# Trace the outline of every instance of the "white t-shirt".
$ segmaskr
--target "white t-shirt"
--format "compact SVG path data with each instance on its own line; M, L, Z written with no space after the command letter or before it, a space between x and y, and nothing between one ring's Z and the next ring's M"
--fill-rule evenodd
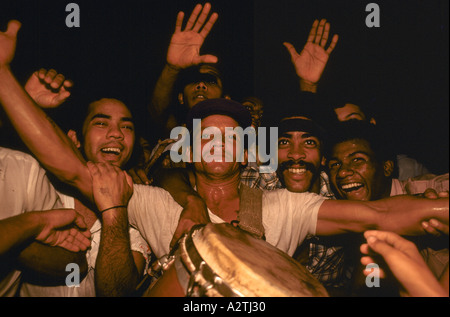
M20 291L20 296L25 297L95 297L95 284L94 280L96 259L98 255L100 241L101 239L101 222L97 219L90 229L91 235L91 247L86 251L86 256L88 267L88 272L85 278L80 282L79 287L71 286L42 286L26 283L22 283ZM136 229L130 227L130 245L132 251L140 252L144 256L146 263L146 269L149 263L150 253L149 246ZM75 208L75 198L59 193L62 202L64 206L63 208Z
M0 219L4 219L31 211L38 211L62 208L62 205L57 193L46 176L46 172L33 157L25 153L5 148L0 147ZM20 280L21 272L12 269L12 271L0 280L0 296L13 296L16 294Z
M316 230L318 211L322 203L327 198L311 193L296 193L290 192L285 189L263 192L262 214L265 231L266 241L290 255L294 253L298 245L303 241L307 234L315 234ZM129 221L131 225L136 227L149 244L155 256L159 258L169 252L169 245L177 226L182 209L180 205L176 203L168 192L160 188L135 184L133 195L129 202L128 211ZM212 223L223 223L223 220L208 210L210 218Z

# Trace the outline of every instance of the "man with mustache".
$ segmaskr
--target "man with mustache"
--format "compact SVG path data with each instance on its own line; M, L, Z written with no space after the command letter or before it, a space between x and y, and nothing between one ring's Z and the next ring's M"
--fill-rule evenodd
M135 273L133 265L123 266L123 261L130 265L130 247L124 229L128 227L127 215L131 224L136 226L149 244L157 257L169 253L169 243L177 226L182 209L165 190L152 187L136 185L128 207L126 199L130 197L130 184L126 179L126 175L116 166L110 164L110 160L100 160L99 166L105 173L113 175L121 181L108 181L103 177L97 178L97 173L85 165L85 160L75 148L67 143L67 137L58 130L27 96L13 76L9 67L14 51L16 36L20 24L11 21L6 33L0 33L0 58L0 100L23 138L36 156L54 173L66 182L76 187L89 199L93 200L92 180L101 182L101 193L111 193L109 199L121 203L102 210L104 224L107 217L121 231L110 235L112 246L109 251L114 253L102 268L102 274L115 273L132 284ZM267 242L292 255L307 234L330 235L341 234L349 231L361 232L369 228L378 228L395 231L401 234L419 234L424 233L420 221L435 217L444 222L448 222L448 199L428 200L409 197L392 198L379 202L362 203L330 200L312 193L293 193L285 190L264 193L263 209L263 222ZM216 223L237 220L240 204L239 188L241 163L236 160L230 162L193 162L196 173L196 188L199 194L206 202L211 220ZM250 113L239 103L224 99L205 100L191 109L191 118L201 118L202 129L217 127L223 135L225 128L247 127L251 125ZM128 135L127 129L117 124L123 120L120 110L113 119L113 128ZM232 138L233 148L238 148L238 140ZM219 104L222 111L226 109L226 113L213 111ZM207 140L203 140L201 147L206 146ZM41 137L36 138L37 130ZM405 218L406 211L409 216Z
M252 188L257 188L265 190L273 190L285 187L288 191L300 193L312 192L328 198L335 199L329 184L328 176L324 170L326 161L324 155L324 143L326 136L326 132L323 128L307 117L290 115L280 120L278 127L278 170L273 173L260 173L258 167L250 166L243 170L241 176L242 182ZM335 243L331 243L322 237L321 239L310 235L296 253L294 257L308 268L315 277L326 286L331 295L349 285L351 275L351 271L346 270L344 258L344 248ZM291 110L291 114L296 112Z

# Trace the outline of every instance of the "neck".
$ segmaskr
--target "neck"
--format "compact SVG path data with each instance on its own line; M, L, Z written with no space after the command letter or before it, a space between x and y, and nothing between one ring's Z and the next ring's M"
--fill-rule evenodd
M231 177L223 179L214 179L198 173L196 175L196 184L198 193L205 201L207 206L212 212L226 221L231 221L236 219L239 208L239 194L240 174L237 173Z

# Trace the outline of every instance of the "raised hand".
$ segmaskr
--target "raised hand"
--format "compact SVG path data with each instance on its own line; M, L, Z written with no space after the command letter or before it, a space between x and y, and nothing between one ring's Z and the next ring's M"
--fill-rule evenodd
M0 32L0 68L3 66L9 66L14 57L16 45L17 34L21 26L20 22L16 20L12 20L8 22L7 30L4 32Z
M90 245L90 233L86 225L82 216L72 209L56 209L47 211L35 212L34 213L38 218L38 223L40 223L42 227L40 233L36 236L36 240L48 245L61 247L73 252L85 251Z
M42 108L54 108L59 106L72 94L67 90L73 86L73 82L69 80L66 80L64 75L60 74L54 69L47 70L45 69L41 69L38 71L34 72L25 85L25 89L33 100Z
M123 206L127 206L133 192L133 183L131 177L124 171L118 167L108 163L97 163L87 162L87 166L92 176L93 192L94 199L98 209L100 211L106 210L112 207Z
M182 26L184 17L184 12L179 12L177 16L175 31L172 36L167 55L167 63L171 66L177 69L182 69L202 63L217 63L217 57L212 55L200 55L200 49L205 39L211 30L218 17L218 13L213 13L207 21L211 6L208 2L204 6L197 4L188 20L184 30L182 30Z
M389 271L391 272L404 288L405 295L417 297L432 296L448 296L426 264L414 243L401 237L397 233L383 231L371 230L365 232L364 235L367 240L367 244L361 245L361 253L368 255L361 258L361 264L366 265L372 263L376 263L371 254L381 255L388 266ZM385 275L384 271L380 276Z
M327 49L325 49L329 35L330 25L324 18L321 21L315 20L310 31L307 41L302 51L298 54L296 50L292 44L287 42L282 43L288 50L291 56L291 60L294 65L299 78L311 84L316 84L320 79L329 58L329 56L337 44L338 39L338 35L334 35Z

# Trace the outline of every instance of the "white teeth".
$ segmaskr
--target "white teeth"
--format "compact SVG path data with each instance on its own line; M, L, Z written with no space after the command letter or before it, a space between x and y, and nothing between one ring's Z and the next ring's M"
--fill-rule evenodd
M349 183L351 184L346 184L341 186L343 190L344 189L349 189L362 186L364 184L360 183Z
M121 150L118 148L114 148L110 147L108 148L104 148L100 150L103 152L111 152L119 154L121 153Z
M302 168L303 169L297 168L290 168L287 170L291 173L298 174L306 173L306 169Z

